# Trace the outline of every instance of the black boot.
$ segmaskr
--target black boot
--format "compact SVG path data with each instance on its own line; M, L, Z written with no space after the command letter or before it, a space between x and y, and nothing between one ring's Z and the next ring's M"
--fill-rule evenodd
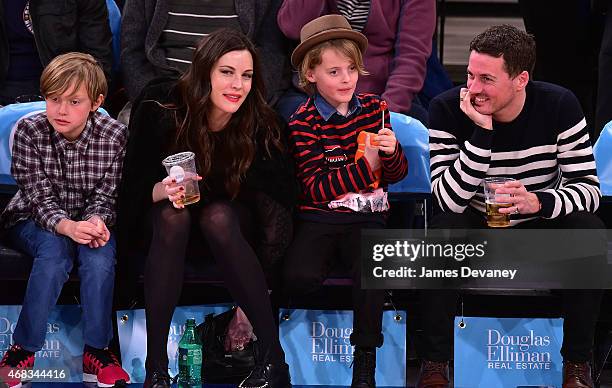
M291 388L289 369L288 365L283 361L273 362L269 361L269 351L265 352L262 358L262 353L256 340L254 344L254 354L256 361L256 365L249 375L237 386L240 388Z
M353 376L351 386L353 388L375 388L376 349L374 348L366 348L356 347L354 354L353 367Z
M155 371L150 376L148 372L143 385L143 388L169 388L171 385L171 380L169 374L166 372Z
M269 363L262 365L256 365L249 375L237 386L240 388L263 388L267 387L272 388L291 388L291 384L288 365L284 363L275 364Z

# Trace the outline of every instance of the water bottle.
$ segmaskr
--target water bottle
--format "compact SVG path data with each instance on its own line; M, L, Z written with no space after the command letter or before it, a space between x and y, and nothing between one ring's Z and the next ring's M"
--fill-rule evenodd
M178 365L179 373L178 384L184 386L201 385L202 351L202 341L196 333L196 323L194 317L186 320L186 327L178 346Z

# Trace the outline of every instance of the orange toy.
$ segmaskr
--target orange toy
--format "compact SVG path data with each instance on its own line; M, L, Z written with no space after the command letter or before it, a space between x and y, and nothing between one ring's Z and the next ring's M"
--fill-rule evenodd
M358 148L355 155L355 162L357 162L360 158L364 156L365 150L366 138L369 133L371 137L370 141L373 146L377 146L380 144L372 138L377 134L365 131L361 131L358 135L357 142ZM380 168L373 172L377 180L368 187L376 190L379 186L381 181L382 174L382 170ZM387 108L387 102L381 99L380 106L382 117L382 122L381 129L384 128L385 116L385 111Z
M374 133L370 133L366 131L363 131L359 133L357 140L358 146L355 156L355 162L364 156L365 150L366 138L369 133L371 137L370 141L373 146L378 146L378 142L374 141L373 138L376 134ZM377 180L368 187L375 189L380 185L380 181L382 173L382 171L380 168L376 170L375 169L374 174Z

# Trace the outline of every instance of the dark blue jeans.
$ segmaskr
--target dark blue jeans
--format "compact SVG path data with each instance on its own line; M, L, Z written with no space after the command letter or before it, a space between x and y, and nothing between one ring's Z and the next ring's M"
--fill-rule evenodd
M21 313L13 337L14 342L29 351L35 352L41 349L45 340L47 320L51 309L55 306L63 285L67 281L76 258L79 272L84 344L97 348L106 348L113 336L111 316L116 257L116 245L113 233L105 247L93 248L79 244L67 237L52 233L38 226L31 219L19 223L9 230L9 236L17 248L34 258Z

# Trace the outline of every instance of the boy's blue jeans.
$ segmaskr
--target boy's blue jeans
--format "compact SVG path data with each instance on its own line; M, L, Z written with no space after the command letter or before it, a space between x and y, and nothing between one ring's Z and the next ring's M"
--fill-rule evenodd
M19 223L9 230L9 237L16 247L34 258L21 313L13 335L13 342L20 345L28 351L36 352L43 347L46 333L49 313L56 303L64 284L68 280L75 258L78 260L84 343L96 348L106 348L113 336L111 316L116 258L116 245L113 233L105 246L98 248L90 248L86 245L78 244L69 238L52 233L36 225L34 221L28 220Z

